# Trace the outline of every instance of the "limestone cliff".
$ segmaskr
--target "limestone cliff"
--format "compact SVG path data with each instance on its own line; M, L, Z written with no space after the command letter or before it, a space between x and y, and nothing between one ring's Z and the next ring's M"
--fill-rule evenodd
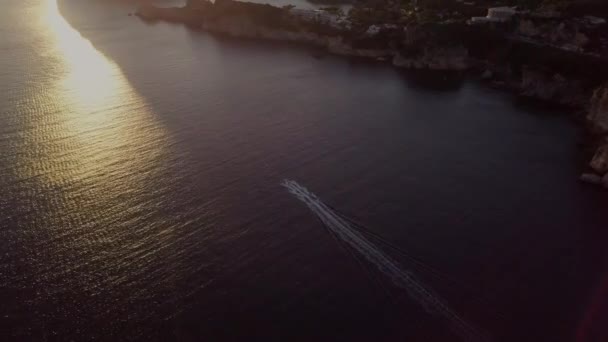
M522 71L520 88L522 96L528 97L548 102L573 107L582 107L587 103L589 96L588 92L584 88L580 81L569 79L559 74L536 69L537 68L524 67Z
M590 108L589 112L588 119L591 123L594 129L604 134L608 133L608 83L596 89L591 99Z
M597 173L601 175L604 175L608 173L608 140L604 140L597 150L593 158L590 163L590 167Z
M393 59L393 66L415 69L444 70L451 70L460 71L468 69L470 65L468 53L467 49L461 46L451 47L438 47L430 46L424 48L421 53L413 55L405 55L401 53L396 54Z
M212 20L206 20L199 24L202 29L211 32L223 34L235 37L281 41L287 41L307 43L318 45L323 45L319 35L312 32L293 30L289 30L261 25L252 20L248 16L242 15L233 15L231 16L224 16L215 18Z
M591 124L593 130L597 133L605 136L608 135L608 83L595 90L590 102L588 119ZM604 179L608 179L608 138L605 137L600 143L590 163L590 166L597 174L604 175ZM608 187L608 182L603 182L604 186Z
M325 40L325 46L329 52L334 54L348 56L352 56L366 58L382 58L387 57L392 55L391 51L387 49L359 48L355 48L350 44L345 41L342 37L327 37Z

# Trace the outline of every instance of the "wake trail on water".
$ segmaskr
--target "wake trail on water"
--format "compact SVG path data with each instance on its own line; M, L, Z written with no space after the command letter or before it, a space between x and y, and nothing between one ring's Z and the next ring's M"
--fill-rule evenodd
M410 271L402 269L398 262L385 253L355 229L352 225L319 199L316 195L310 192L304 187L292 180L284 180L281 184L292 194L307 205L310 210L317 216L328 230L353 249L374 266L383 274L392 280L396 286L405 290L411 298L421 305L427 313L439 316L449 321L455 332L466 341L490 341L488 337L474 326L470 324L462 317L448 306L446 302L429 288Z

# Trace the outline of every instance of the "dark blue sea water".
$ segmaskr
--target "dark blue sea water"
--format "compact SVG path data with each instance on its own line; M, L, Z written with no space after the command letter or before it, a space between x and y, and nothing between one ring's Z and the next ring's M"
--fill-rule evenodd
M511 96L468 81L431 81L384 66L334 57L314 59L309 50L295 46L221 38L166 23L149 25L127 15L134 7L123 1L3 0L0 21L0 341L162 340L197 341L269 340L388 341L461 341L446 321L423 310L419 303L371 265L361 264L328 233L318 216L280 185L285 178L297 181L347 219L357 222L419 261L392 254L402 267L418 277L465 319L498 341L572 341L606 267L607 194L577 182L584 156L577 144L583 135L567 114L521 105Z

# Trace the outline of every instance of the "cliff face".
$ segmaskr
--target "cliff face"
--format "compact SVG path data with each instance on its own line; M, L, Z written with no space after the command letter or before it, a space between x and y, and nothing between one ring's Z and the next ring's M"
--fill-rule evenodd
M381 58L391 55L390 51L382 49L355 49L340 36L331 36L303 30L288 30L283 28L262 26L246 16L236 15L218 17L211 20L205 20L199 25L202 29L212 32L229 35L235 37L278 41L295 42L306 44L326 49L331 53L339 55L370 58Z
M590 163L590 167L597 173L601 175L607 175L608 171L608 141L604 140L602 144L597 150L593 158Z
M415 69L444 70L449 70L462 71L468 69L470 65L469 61L468 50L461 46L456 46L454 47L425 47L421 53L414 55L405 55L401 53L397 53L393 59L393 66Z
M588 118L594 128L595 129L604 134L608 134L608 84L606 84L601 87L595 90L591 100L589 113Z
M266 27L258 24L245 15L233 15L218 17L212 20L206 20L200 23L200 28L212 32L229 35L234 37L260 39L269 40L302 42L316 45L321 44L320 37L316 34L311 32L293 31L282 29Z
M446 24L442 23L428 23L424 24L411 24L406 27L394 38L396 51L393 60L393 65L398 67L414 69L424 69L442 71L463 71L468 69L473 66L468 43L470 28L466 25L459 23Z
M339 55L348 56L360 57L365 58L384 58L392 55L392 51L388 49L360 48L355 48L341 37L328 37L325 39L325 43L324 47L331 53Z
M591 99L588 118L593 130L600 134L605 136L608 135L608 83L596 89ZM602 184L608 189L608 137L605 137L600 143L590 163L590 167L599 175L604 175Z
M135 14L143 20L148 21L164 20L164 21L181 23L191 25L198 23L200 20L199 13L185 8L159 8L146 3L145 3L139 7L135 13Z
M594 155L589 164L589 167L593 170L593 174L588 174L588 176L598 177L601 178L601 182L595 182L595 184L601 184L608 190L608 83L595 90L591 99L589 106L589 113L587 117L593 131L603 137L600 141Z
M521 83L520 87L522 96L528 97L552 103L573 107L581 107L585 106L589 98L589 94L584 89L580 81L568 79L559 74L539 70L534 68L524 67L522 71Z

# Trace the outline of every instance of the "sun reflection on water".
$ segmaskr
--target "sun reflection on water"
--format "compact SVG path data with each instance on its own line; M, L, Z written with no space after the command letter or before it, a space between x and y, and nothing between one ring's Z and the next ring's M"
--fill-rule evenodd
M125 81L116 65L109 60L93 47L90 41L83 38L80 33L70 26L59 12L57 0L48 0L45 14L43 16L45 22L55 39L56 49L62 56L68 73L63 81L63 86L73 100L90 108L97 108L112 100L113 96L117 95L117 89L125 86Z
M53 149L47 159L48 163L55 163L69 155L68 163L79 168L67 170L73 178L89 178L93 174L124 173L124 163L148 164L157 159L162 151L162 145L155 143L165 137L165 132L155 119L146 101L135 91L118 66L94 47L90 41L85 38L67 22L60 12L57 0L45 0L45 5L40 16L42 29L47 32L51 52L48 53L58 61L54 71L54 81L49 90L48 100L55 109L54 117L44 118L45 122L54 121L53 132L44 133L62 136L63 147ZM49 178L65 178L65 173L53 172Z
M162 188L158 185L163 174L163 164L167 158L168 134L145 99L133 87L117 64L99 51L62 16L56 0L43 0L34 31L40 38L36 49L42 57L39 61L44 71L38 87L30 92L31 99L24 116L27 127L23 138L17 175L27 182L25 190L36 213L30 227L34 231L43 231L42 236L49 236L52 242L36 249L36 253L41 253L35 274L45 274L47 283L63 287L62 282L69 281L72 288L96 293L102 289L111 290L115 280L125 276L117 271L128 269L135 259L127 254L141 244L153 226L144 220L155 212L155 206L150 204ZM86 9L77 9L82 16L88 16ZM88 19L96 20L93 13ZM49 272L49 268L60 271Z
M24 136L20 165L17 172L21 178L33 182L28 188L40 202L37 215L44 218L44 226L48 228L51 236L71 236L79 241L66 243L65 248L90 250L92 241L102 245L109 241L119 241L124 231L117 222L126 217L141 217L148 208L144 205L157 189L150 185L158 182L167 154L168 136L147 102L133 87L116 63L104 55L63 18L56 0L43 0L38 17L37 32L42 38L37 49L44 58L40 60L46 71L40 86L33 93L26 117L28 129ZM95 238L87 238L91 233Z
M20 126L11 143L15 162L10 171L18 179L13 188L19 213L17 225L25 238L23 284L36 284L36 294L32 302L53 312L45 317L57 316L50 321L66 320L64 316L79 317L83 298L87 298L93 307L86 308L101 315L100 321L120 321L107 319L128 311L130 321L135 318L128 310L135 308L131 304L152 303L146 299L156 293L146 287L161 260L171 255L165 248L173 233L169 218L151 219L158 216L164 206L163 193L170 183L166 178L171 137L146 100L129 81L118 64L99 51L63 17L57 2L63 0L39 0L30 10L34 19L26 24L33 42L31 49L36 65L28 76L35 80L23 93L24 101L16 111ZM65 10L79 15L94 32L104 24L94 11L81 5L86 1L74 0ZM171 285L172 275L163 275L164 282ZM74 322L73 330L84 327L84 322ZM114 15L111 5L105 14ZM149 314L150 310L142 309L142 316ZM118 301L122 311L116 314Z

